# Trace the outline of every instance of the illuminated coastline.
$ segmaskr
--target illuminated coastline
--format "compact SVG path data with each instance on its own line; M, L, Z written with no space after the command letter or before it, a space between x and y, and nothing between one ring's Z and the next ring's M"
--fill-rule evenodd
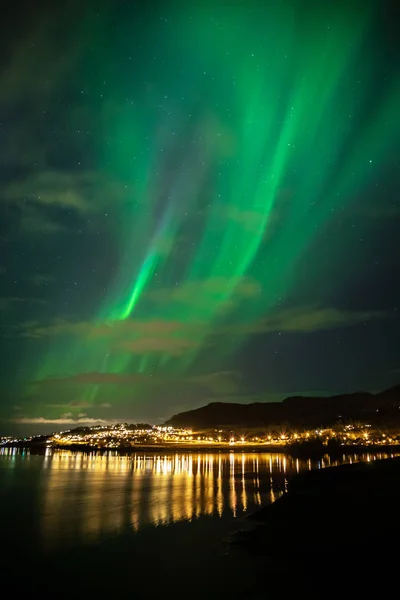
M303 442L317 441L325 445L334 442L341 447L358 447L400 446L400 430L376 428L367 423L342 424L332 427L313 430L292 430L283 426L257 432L246 430L212 430L194 431L188 428L179 428L138 424L119 423L106 426L81 427L64 431L47 436L13 437L0 437L0 446L20 446L41 443L51 448L103 450L112 449L125 451L168 449L182 450L187 449L244 449L266 451L275 449L281 451Z

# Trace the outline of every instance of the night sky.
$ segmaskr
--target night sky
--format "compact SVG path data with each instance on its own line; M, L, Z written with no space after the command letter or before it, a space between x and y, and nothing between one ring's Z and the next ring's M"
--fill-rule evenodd
M0 116L0 186L1 432L58 430L75 423L119 420L161 422L173 414L214 401L273 401L291 394L324 394L386 388L400 381L400 142L400 56L396 2L378 0L325 2L304 0L156 2L67 0L63 2L9 2L1 23Z

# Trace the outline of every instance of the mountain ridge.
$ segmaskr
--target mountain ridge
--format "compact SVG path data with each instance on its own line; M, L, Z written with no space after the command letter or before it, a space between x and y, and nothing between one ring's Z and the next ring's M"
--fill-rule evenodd
M199 408L179 413L167 420L165 424L178 427L190 427L194 429L206 429L240 427L270 427L284 424L294 427L312 428L331 425L341 420L363 420L376 423L388 417L400 420L400 385L396 385L385 390L375 393L361 391L324 397L318 396L290 396L279 402L258 402L246 404L223 402L213 402Z

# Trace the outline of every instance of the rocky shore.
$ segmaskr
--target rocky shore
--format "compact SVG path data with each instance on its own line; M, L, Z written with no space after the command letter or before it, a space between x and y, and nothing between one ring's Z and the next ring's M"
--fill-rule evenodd
M288 487L288 492L274 503L248 517L253 526L250 531L239 532L234 535L233 544L241 552L251 555L260 573L260 566L264 565L265 571L272 574L275 582L290 573L287 585L297 587L329 584L336 589L338 584L357 586L362 589L375 584L379 597L379 590L395 584L400 555L400 457L366 463L360 463L307 472L293 478ZM313 597L332 597L328 591L319 595L310 594Z

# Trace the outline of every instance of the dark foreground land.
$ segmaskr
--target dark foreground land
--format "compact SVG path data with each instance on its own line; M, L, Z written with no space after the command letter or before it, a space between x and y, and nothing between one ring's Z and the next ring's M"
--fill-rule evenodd
M251 555L258 566L264 564L265 572L273 572L272 582L284 581L287 592L291 589L308 593L309 597L326 598L339 594L343 597L351 597L350 592L365 590L364 598L377 597L384 590L396 589L400 559L400 457L367 463L361 463L308 472L295 477L289 484L287 493L274 503L262 509L248 518L257 526L249 532L238 532L233 541L239 551Z
M10 593L6 597L107 598L132 598L140 600L165 598L218 600L278 598L282 599L339 598L398 598L400 530L400 458L368 462L308 472L289 481L288 493L274 503L241 522L253 526L250 531L233 535L233 543L223 519L206 517L163 527L143 528L135 535L127 525L125 532L84 543L78 540L74 547L55 549L45 554L34 542L41 537L31 532L33 544L12 534L16 516L31 530L39 526L39 507L35 505L34 498L15 498L14 505L4 505L4 523L10 522L1 533L5 539L0 566L0 585ZM240 521L233 525L229 522L230 531L242 526ZM129 526L130 515L128 510L125 516Z

